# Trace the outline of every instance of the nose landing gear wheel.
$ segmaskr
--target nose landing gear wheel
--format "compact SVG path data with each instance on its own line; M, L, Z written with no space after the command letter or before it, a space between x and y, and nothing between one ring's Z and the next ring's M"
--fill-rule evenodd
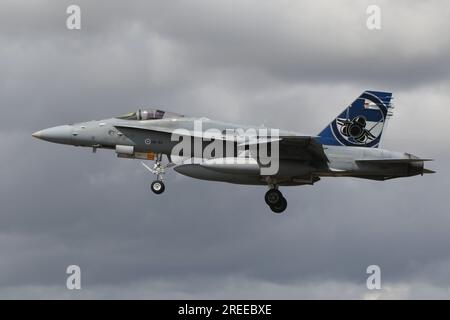
M164 192L165 188L164 182L157 180L153 182L152 182L151 186L151 190L156 194L160 194Z
M175 165L171 160L170 156L168 156L169 163L165 165L161 165L162 158L162 154L157 154L153 168L150 167L143 162L141 160L141 163L147 170L153 174L155 174L157 180L153 181L151 185L151 190L156 194L160 194L164 192L165 188L163 176L165 174L166 170L167 169Z

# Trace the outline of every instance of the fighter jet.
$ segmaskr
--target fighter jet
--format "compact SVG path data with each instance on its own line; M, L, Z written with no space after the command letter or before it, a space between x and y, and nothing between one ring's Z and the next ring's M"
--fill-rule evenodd
M94 153L98 149L112 149L119 158L154 160L154 165L150 166L141 161L145 168L157 177L151 184L151 189L156 195L165 191L164 176L167 169L173 167L176 172L196 179L251 185L264 185L268 187L264 200L274 213L282 213L287 207L287 201L280 191L280 187L289 186L312 185L324 177L351 177L382 181L397 178L434 173L434 171L424 168L424 162L432 160L420 158L409 153L386 150L379 148L383 132L389 119L393 115L392 94L388 92L372 91L365 91L317 135L308 135L265 127L245 126L202 118L190 117L155 109L140 109L125 115L98 121L91 121L53 127L33 133L33 137L55 143L92 148ZM163 165L163 155L167 158Z

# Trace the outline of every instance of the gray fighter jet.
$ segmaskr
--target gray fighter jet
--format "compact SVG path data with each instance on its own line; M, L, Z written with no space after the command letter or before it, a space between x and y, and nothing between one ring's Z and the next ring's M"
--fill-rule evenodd
M121 116L98 121L91 121L54 127L33 133L33 137L56 143L93 148L93 153L99 148L115 150L117 157L155 161L151 167L142 162L146 169L157 176L150 189L156 194L161 194L165 188L163 176L166 170L171 167L180 174L199 179L251 185L266 185L269 189L265 195L266 204L276 213L282 213L287 207L287 201L279 190L280 186L312 185L323 177L354 177L381 181L395 178L415 176L435 172L424 168L424 162L431 159L423 159L407 153L384 150L379 148L382 134L388 120L392 115L391 92L365 91L327 126L317 135L313 136L263 127L241 126L237 124L220 122L204 118L194 118L154 109L148 110L140 110ZM163 155L167 156L167 163L163 164Z

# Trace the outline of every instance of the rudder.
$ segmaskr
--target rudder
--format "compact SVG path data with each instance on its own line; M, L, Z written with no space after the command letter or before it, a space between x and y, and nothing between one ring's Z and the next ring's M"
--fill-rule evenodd
M389 118L392 114L392 104L391 106L392 93L375 91L365 91L322 131L319 135L318 141L324 145L356 146L378 148L383 131Z

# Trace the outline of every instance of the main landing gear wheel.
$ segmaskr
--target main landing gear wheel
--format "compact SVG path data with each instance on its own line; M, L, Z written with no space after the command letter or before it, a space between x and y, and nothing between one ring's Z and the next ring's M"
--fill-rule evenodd
M271 209L274 213L279 214L285 211L287 207L287 200L283 197L282 197L279 202L274 205L270 206Z
M275 189L271 189L265 193L265 201L267 205L271 206L276 204L283 198L282 194L279 190Z
M278 214L281 213L286 210L287 206L287 201L283 196L281 192L277 189L273 188L266 192L265 196L265 200L266 204L270 207L273 212Z
M165 186L163 182L159 180L155 180L157 181L153 181L151 185L151 190L156 194L160 194L164 192L165 188Z

